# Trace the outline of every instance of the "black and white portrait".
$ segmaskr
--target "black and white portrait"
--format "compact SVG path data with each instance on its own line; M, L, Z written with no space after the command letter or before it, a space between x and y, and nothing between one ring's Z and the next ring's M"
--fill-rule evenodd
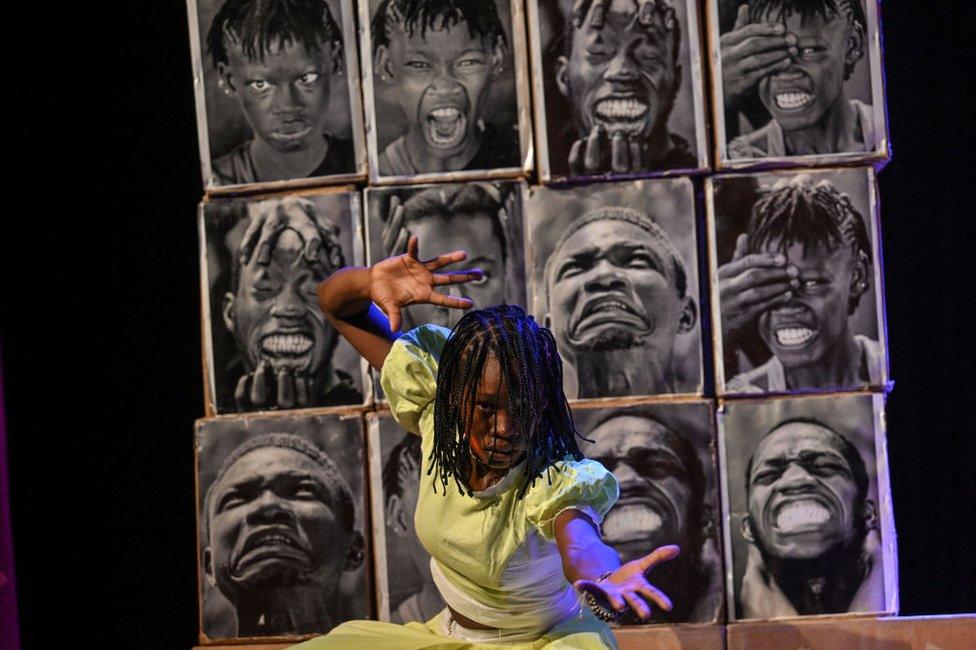
M522 218L522 182L492 182L370 188L366 190L367 264L374 264L386 258L405 253L409 237L418 236L420 258L425 259L461 248L469 253L466 260L444 267L446 271L474 268L482 268L483 278L472 282L445 286L441 293L471 299L477 309L504 303L525 305L525 281ZM436 305L412 305L403 310L403 331L429 322L451 329L465 312Z
M353 7L351 0L188 0L202 168L205 187L212 190L249 184L296 185L313 178L318 182L341 181L365 176L365 152Z
M378 616L380 620L401 623L412 621L427 622L446 607L434 582L430 568L431 557L417 537L414 521L414 516L422 480L429 483L430 477L421 477L421 437L402 430L387 410L367 415L367 430L370 453L370 487L374 536L373 545L375 555Z
M205 356L208 373L209 408L217 413L357 404L363 403L363 373L360 358L331 326L318 306L317 285L342 266L358 264L362 261L359 196L353 192L323 192L264 199L211 200L201 204L200 218L205 319Z
M717 0L710 3L713 97L719 167L733 168L766 163L821 164L885 159L889 154L883 84L877 0Z
M531 311L551 329L564 362L565 391L569 399L666 394L699 394L702 389L702 363L695 206L692 182L686 178L621 182L559 188L535 186L527 191L525 200L529 286Z
M883 426L883 398L880 394L855 394L725 402L719 413L719 431L727 509L725 520L727 581L730 620L767 619L808 615L897 611L896 551Z
M579 433L593 442L581 441L581 449L587 457L601 462L619 480L620 498L601 524L602 539L619 553L623 562L642 557L651 548L675 543L682 548L678 558L655 568L648 579L670 597L676 607L669 612L654 608L650 623L704 623L722 620L723 574L719 526L719 498L714 429L714 404L710 401L695 402L632 404L594 408L574 407L573 414ZM631 614L623 623L640 623Z
M692 0L531 0L528 4L530 37L533 44L533 81L540 178L544 180L614 175L645 176L668 172L686 172L707 168L708 157L697 3Z
M713 253L712 292L719 393L731 394L853 389L868 387L884 388L889 384L880 261L875 178L871 168L771 173L711 178L706 185Z
M207 640L258 637L291 637L326 632L342 621L369 616L368 547L363 534L367 527L364 488L365 449L361 413L260 417L229 417L198 421L196 431L199 548L202 634Z
M480 177L517 175L525 165L530 144L528 85L516 70L525 68L522 4L514 0L364 0L360 3L361 45L371 180L401 182L449 177L454 180Z

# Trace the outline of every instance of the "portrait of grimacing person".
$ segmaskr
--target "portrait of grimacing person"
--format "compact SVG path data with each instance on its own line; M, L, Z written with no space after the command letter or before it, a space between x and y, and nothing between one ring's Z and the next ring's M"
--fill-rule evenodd
M740 618L762 618L854 612L881 611L884 607L885 584L878 509L871 492L868 464L846 431L839 431L816 417L794 416L777 422L764 434L743 467L729 469L730 480L745 481L746 511L739 530L732 529L733 534L741 535L746 544L745 557L735 557L737 581L736 604ZM726 430L728 440L737 433Z
M339 236L339 228L327 212L329 207L349 198L339 195L315 201L296 196L260 201L238 201L232 208L236 215L215 224L208 236L215 240L207 251L221 251L229 270L225 293L219 295L220 284L211 287L211 314L219 307L218 320L233 339L234 351L214 346L215 396L219 411L299 408L362 403L362 393L352 375L333 364L339 337L317 306L316 287L347 261ZM213 323L214 341L223 335ZM346 364L352 372L358 371L358 363ZM230 240L243 229L239 243Z
M471 251L469 259L445 267L447 272L472 267L482 269L481 277L468 283L451 285L444 288L446 295L471 299L477 307L507 303L517 304L525 299L519 287L524 285L523 275L517 271L522 264L521 250L514 250L522 238L516 205L518 189L514 184L463 183L434 186L416 190L407 189L388 193L382 190L371 194L370 224L380 226L379 252L372 255L377 260L405 253L409 236L415 235L419 237L421 257L437 251L463 249ZM441 305L415 304L403 309L404 327L410 329L420 324L429 323L452 328L464 312Z
M207 489L203 503L202 522L204 541L201 564L205 579L231 603L236 613L236 636L240 637L302 634L327 631L341 621L340 583L344 573L358 570L364 561L365 543L361 532L355 529L355 506L350 488L335 463L322 449L300 436L288 433L267 433L247 439L227 456Z
M611 205L586 210L563 229L544 266L545 324L552 329L561 356L575 370L578 398L657 394L695 391L699 385L677 385L675 373L675 340L694 331L698 320L698 306L689 291L689 274L683 258L666 231L650 216L627 206Z
M677 11L685 11L684 0L575 0L567 16L550 2L540 2L540 12L551 21L562 20L562 34L555 37L543 56L543 70L550 165L554 174L580 176L609 173L634 174L655 170L694 169L699 166L694 146L682 135L668 128L678 94L689 89L691 71L682 66L682 30Z
M356 169L354 146L350 140L339 136L337 124L329 122L338 112L348 117L350 112L342 29L325 0L226 0L213 18L206 37L206 51L216 72L219 89L231 99L245 118L251 137L234 145L229 151L211 150L213 178L220 185L266 182L354 173ZM227 121L226 116L208 115L211 121ZM337 102L343 104L343 110L335 111Z
M848 83L870 45L865 11L861 0L751 0L738 7L734 26L720 36L723 99L728 122L734 122L727 134L742 133L730 138L727 155L731 159L873 151L878 143L871 97L869 73L858 77L857 89ZM767 120L752 129L736 124L737 114ZM752 97L757 97L765 111L758 110ZM852 92L866 100L851 97Z
M420 577L420 584L405 598L395 603L391 602L391 621L395 623L414 621L424 622L432 618L445 608L445 604L437 588L430 570L430 555L423 546L417 536L414 517L421 487L421 441L419 436L406 433L393 448L383 468L382 481L387 532L392 532L395 538L387 540L387 548L392 544L404 546L413 568ZM403 579L405 573L387 564L388 578L391 583Z
M601 529L602 539L618 552L624 561L640 556L645 545L677 544L684 550L679 558L657 569L653 575L659 586L674 599L675 607L671 612L656 610L647 622L711 622L720 616L722 601L722 565L715 521L717 501L714 461L712 457L711 405L685 405L645 406L573 412L583 433L591 442L580 445L586 457L598 461L614 474L620 487L620 499L607 515ZM696 409L703 417L679 421L686 426L698 426L709 431L681 432L664 422L668 409L674 411L681 408ZM635 618L624 618L623 623L639 623Z
M511 32L502 23L495 0L384 0L375 8L370 27L374 75L374 109L377 133L385 123L402 124L402 128L390 142L378 141L378 173L384 176L520 167L521 159L515 106L504 112L512 116L510 121L497 125L487 110L503 74L515 78L508 59ZM390 103L380 104L379 94L390 99Z
M882 385L888 360L879 341L854 331L851 318L872 287L874 255L866 221L847 194L841 192L825 175L800 174L783 178L763 190L753 206L746 233L737 236L735 259L718 268L719 294L723 344L734 350L737 340L760 338L771 354L767 361L726 381L726 391L738 393L771 392L823 388L855 388ZM876 332L879 325L874 314L870 322ZM716 209L721 220L721 205ZM857 169L851 174L865 174Z

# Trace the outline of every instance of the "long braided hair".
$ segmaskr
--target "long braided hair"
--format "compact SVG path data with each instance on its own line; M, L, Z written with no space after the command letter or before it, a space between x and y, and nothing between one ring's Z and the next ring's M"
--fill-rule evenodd
M472 494L468 481L472 468L468 426L472 421L478 387L488 360L493 357L498 361L502 381L508 388L508 403L498 406L508 409L509 418L526 444L524 477L518 493L519 500L543 473L558 468L555 464L570 457L580 461L583 457L576 440L578 436L563 389L562 365L553 336L547 328L541 327L520 306L498 305L466 313L456 325L441 354L437 379L434 413L434 445L429 459L435 492L439 482L446 492L452 478L461 493Z

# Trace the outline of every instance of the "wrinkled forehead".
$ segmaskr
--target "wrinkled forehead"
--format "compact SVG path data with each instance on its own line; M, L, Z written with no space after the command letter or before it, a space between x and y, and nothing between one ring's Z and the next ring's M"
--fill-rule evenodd
M277 447L259 447L244 454L231 465L212 489L215 498L236 486L253 481L269 482L282 477L293 475L301 475L311 477L328 487L327 473L321 465L302 453L292 449Z
M753 468L757 468L765 462L774 461L794 461L804 456L817 455L825 455L842 461L847 465L842 452L842 440L839 435L828 428L814 423L793 422L782 426L774 430L761 441L754 455Z
M680 461L676 434L662 424L647 417L625 414L608 419L592 430L588 436L596 442L591 448L591 453L595 455L622 458L634 451L643 451L663 454Z
M550 256L551 269L561 262L581 255L604 254L618 247L640 248L650 253L654 258L661 272L673 279L672 256L667 245L660 236L656 236L643 227L623 220L610 218L593 220L576 229Z

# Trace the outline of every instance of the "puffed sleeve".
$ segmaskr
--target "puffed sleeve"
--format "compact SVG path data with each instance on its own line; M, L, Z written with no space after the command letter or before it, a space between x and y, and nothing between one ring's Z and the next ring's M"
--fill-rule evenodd
M420 420L425 410L433 404L436 390L436 380L440 356L445 343L450 335L450 330L436 325L423 325L404 334L393 345L384 362L380 377L380 382L394 417L401 426L410 432L421 435Z
M526 516L530 523L535 526L543 537L551 541L555 538L554 523L559 514L568 509L576 509L587 514L598 527L619 496L617 479L597 461L585 459L580 461L566 461L558 464L559 471L552 469L540 477L526 495Z

